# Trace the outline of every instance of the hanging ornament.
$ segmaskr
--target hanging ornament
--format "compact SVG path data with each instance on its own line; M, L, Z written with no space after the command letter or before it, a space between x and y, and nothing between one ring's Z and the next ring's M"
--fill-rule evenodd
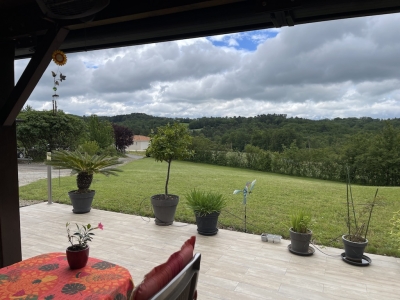
M52 59L58 66L62 66L66 64L67 60L67 57L63 51L59 50L55 50L52 55Z
M58 65L57 72L51 71L53 79L53 90L54 92L52 96L53 100L52 99L53 105L53 113L57 113L57 106L56 99L60 96L57 94L57 90L58 90L57 86L59 86L62 81L66 80L66 76L61 73L61 71L59 74L59 67L65 65L67 61L67 57L66 57L65 53L60 50L55 50L52 54L52 59L54 63ZM56 77L59 76L59 78Z

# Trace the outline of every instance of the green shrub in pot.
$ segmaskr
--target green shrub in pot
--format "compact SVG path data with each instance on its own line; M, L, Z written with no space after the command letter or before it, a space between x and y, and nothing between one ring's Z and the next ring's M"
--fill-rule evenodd
M223 208L226 207L226 201L222 194L216 192L206 191L202 191L194 189L186 195L187 204L190 209L194 212L196 218L197 230L199 234L206 235L215 235L218 231L217 224L219 215Z
M215 212L220 213L223 208L226 207L226 201L222 194L215 192L207 191L203 191L193 189L190 193L186 194L187 204L193 211L196 215L201 216L207 215Z
M289 251L295 254L300 255L311 255L314 253L313 249L309 245L311 241L312 233L310 229L311 221L311 214L303 210L299 210L291 215L290 222L291 227L289 230L291 242L289 249Z
M302 210L300 210L297 212L292 214L291 217L291 222L290 222L292 230L295 232L302 233L308 233L310 230L311 218L311 214Z
M158 127L156 133L153 133L149 136L151 137L150 144L146 151L146 156L149 156L160 162L167 162L167 174L165 183L164 194L156 194L151 197L151 205L152 203L155 219L155 224L162 226L167 226L173 224L176 208L179 201L179 195L168 194L168 185L170 177L170 171L172 160L182 159L186 159L192 156L194 152L190 148L192 139L186 125L174 122L176 123L172 124L168 123L167 125Z

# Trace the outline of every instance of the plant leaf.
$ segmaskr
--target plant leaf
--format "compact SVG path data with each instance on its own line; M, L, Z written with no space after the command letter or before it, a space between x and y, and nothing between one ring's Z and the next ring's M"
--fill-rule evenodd
M82 284L76 283L72 283L64 285L61 292L64 294L73 295L85 290L86 288L86 286Z
M102 262L99 262L93 265L92 268L100 270L103 270L115 267L117 265L104 261L100 261Z

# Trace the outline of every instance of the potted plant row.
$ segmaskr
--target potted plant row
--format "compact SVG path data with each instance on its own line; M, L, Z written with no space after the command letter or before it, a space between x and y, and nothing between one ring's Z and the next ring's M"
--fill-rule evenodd
M194 213L196 218L197 230L199 234L209 236L217 234L218 230L217 226L218 222L218 218L223 208L226 207L226 201L222 194L215 192L207 191L202 191L194 189L186 195L187 205Z
M52 151L51 160L47 160L45 164L52 166L56 169L71 169L71 175L77 174L76 182L78 189L68 192L69 197L73 206L73 212L78 214L90 212L93 199L95 194L95 190L91 190L89 189L93 179L93 174L113 175L117 175L117 172L121 172L122 170L112 167L121 163L118 159L118 157L109 157L106 155L90 155L87 153L82 153L78 150L74 151L61 150L57 151Z

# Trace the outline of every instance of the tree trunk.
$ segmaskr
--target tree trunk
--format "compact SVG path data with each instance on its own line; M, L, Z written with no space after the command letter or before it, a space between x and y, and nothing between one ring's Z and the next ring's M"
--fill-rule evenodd
M87 192L91 184L93 178L93 174L89 174L85 172L80 172L82 173L78 173L77 178L77 186L80 194L81 193Z
M167 175L165 187L165 197L167 197L168 193L168 186L170 171L170 167L172 160L170 160L172 159L168 160L168 166Z

